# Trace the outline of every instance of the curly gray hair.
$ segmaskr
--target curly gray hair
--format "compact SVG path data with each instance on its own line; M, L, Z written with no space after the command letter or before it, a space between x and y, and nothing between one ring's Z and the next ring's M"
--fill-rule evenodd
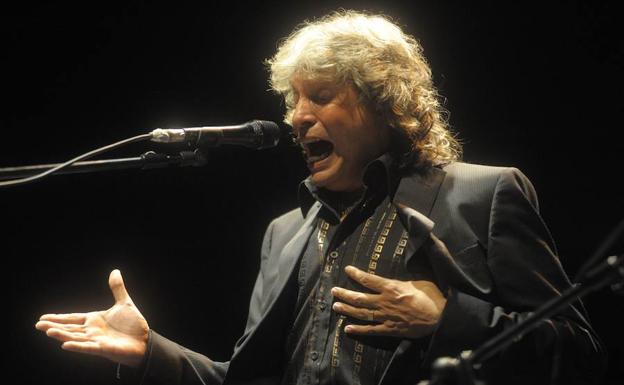
M276 54L266 62L270 69L270 84L272 89L284 97L287 109L284 118L285 123L291 124L293 109L293 90L290 82L295 75L310 78L323 78L346 84L351 83L358 89L361 103L372 106L386 124L392 128L395 138L393 148L395 152L408 155L409 159L422 166L445 164L461 158L461 145L449 131L445 112L440 103L438 94L433 84L431 70L422 53L422 46L411 36L406 34L385 15L370 15L354 11L339 11L312 22L305 22L281 43Z

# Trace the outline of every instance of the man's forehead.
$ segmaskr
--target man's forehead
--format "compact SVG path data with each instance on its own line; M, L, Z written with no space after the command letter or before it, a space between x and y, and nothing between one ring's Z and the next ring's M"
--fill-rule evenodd
M318 87L341 87L347 84L346 82L337 78L334 74L314 73L297 73L291 77L290 84L293 89L303 87L307 88Z
M323 89L329 89L338 91L342 89L347 89L351 87L350 83L341 80L334 77L324 76L311 76L305 77L299 76L295 76L290 80L291 92L297 93L304 92L308 93L317 91Z

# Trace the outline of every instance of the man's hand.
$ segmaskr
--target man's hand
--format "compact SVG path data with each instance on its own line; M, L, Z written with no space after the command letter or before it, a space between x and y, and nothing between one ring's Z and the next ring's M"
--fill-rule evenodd
M330 292L338 299L344 302L334 302L333 309L338 313L361 320L377 322L371 325L346 325L345 332L352 334L390 336L409 338L419 338L433 333L446 304L446 299L435 284L429 281L402 281L380 277L372 274L367 273L352 266L347 266L345 270L348 276L365 287L379 294L368 294L335 287Z
M119 270L112 270L109 279L109 284L116 303L109 310L84 313L60 314L48 314L41 316L35 327L39 330L44 331L50 337L63 342L62 346L65 350L101 356L122 364L135 367L140 364L146 351L149 328L145 319L141 314L126 291L121 274Z

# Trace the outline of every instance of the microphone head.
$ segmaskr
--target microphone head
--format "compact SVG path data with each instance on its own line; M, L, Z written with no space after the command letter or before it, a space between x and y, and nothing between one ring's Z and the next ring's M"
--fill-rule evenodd
M280 139L281 133L279 126L275 123L271 121L258 120L254 120L248 123L252 127L255 134L258 140L255 147L257 149L264 149L274 147L278 144Z

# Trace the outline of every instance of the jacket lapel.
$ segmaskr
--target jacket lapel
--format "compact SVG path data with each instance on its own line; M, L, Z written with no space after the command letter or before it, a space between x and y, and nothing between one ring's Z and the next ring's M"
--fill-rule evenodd
M275 287L277 293L281 293L284 289L287 281L292 274L296 265L303 254L306 245L314 229L316 221L315 220L321 206L320 202L316 202L309 210L304 223L298 231L288 243L284 247L279 256L278 277Z
M393 203L397 205L407 206L423 214L428 216L432 208L446 174L445 171L439 168L432 168L431 170L421 173L414 173L402 178L393 197Z
M432 168L429 172L421 174L412 174L401 179L393 198L393 203L397 209L398 216L404 228L409 235L405 261L406 265L415 254L429 239L435 224L429 217L445 176L446 172L438 168ZM413 370L415 362L410 362L412 356L421 349L420 342L406 339L402 341L395 350L378 384L398 384L405 383L410 379L403 378L406 372L417 375L417 371ZM407 365L411 370L405 371L400 369Z
M278 274L277 279L271 290L271 301L258 324L232 358L224 384L256 383L265 377L270 383L282 364L284 340L278 336L286 336L291 319L286 315L293 311L289 308L291 291L288 287L296 276L295 271L308 240L313 232L316 216L320 208L320 204L316 203L309 211L303 224L294 236L281 250L278 261ZM258 348L262 348L262 355L259 356Z
M428 218L439 192L442 183L446 174L442 169L437 168L433 168L425 173L412 174L401 179L393 198L392 202L396 207L399 218L403 226L409 235L405 263L407 265L414 254L423 244L428 238L435 224L435 223Z

